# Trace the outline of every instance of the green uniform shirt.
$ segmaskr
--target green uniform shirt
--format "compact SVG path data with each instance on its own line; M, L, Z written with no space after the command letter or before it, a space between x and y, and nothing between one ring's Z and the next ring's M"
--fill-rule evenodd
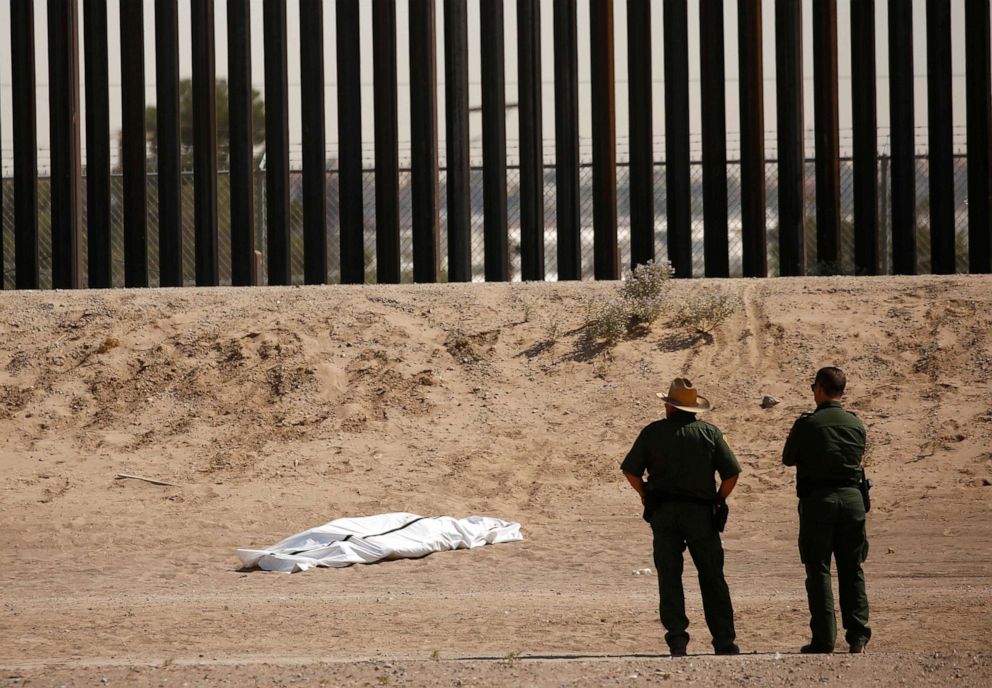
M676 496L681 496L704 500L713 500L716 491L714 471L724 480L741 473L741 467L719 429L713 425L696 419L694 414L678 411L668 418L651 423L642 430L620 466L624 472L643 477L645 470L648 474L648 489Z
M866 430L859 417L844 409L838 401L827 401L818 405L817 409L811 414L803 414L795 423L787 439L783 452L783 464L797 467L797 493L801 498L814 490L829 487L855 486L863 477L861 463L866 444Z

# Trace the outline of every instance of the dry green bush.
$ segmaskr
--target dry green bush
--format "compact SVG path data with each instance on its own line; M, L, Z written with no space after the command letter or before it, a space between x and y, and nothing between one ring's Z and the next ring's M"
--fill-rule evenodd
M650 261L634 268L620 288L620 296L628 304L633 326L646 326L652 324L661 314L667 301L669 281L673 272L671 265L667 262L657 263Z
M662 313L668 298L668 287L673 268L666 262L656 263L650 260L647 264L638 265L620 286L616 295L601 305L593 306L587 319L586 332L590 338L612 345L639 328L649 327Z
M692 329L701 334L709 334L740 308L742 301L738 295L720 290L697 292L682 304L674 320L675 325Z
M611 345L619 341L627 334L631 317L629 304L623 299L617 297L602 305L594 306L586 324L586 333L592 340L603 341Z

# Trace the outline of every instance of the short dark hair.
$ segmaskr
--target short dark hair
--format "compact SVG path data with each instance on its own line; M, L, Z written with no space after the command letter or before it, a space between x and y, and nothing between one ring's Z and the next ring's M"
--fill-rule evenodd
M823 390L828 396L833 397L841 396L844 392L846 385L846 377L842 370L836 367L823 367L818 370L815 377L814 384L819 384Z

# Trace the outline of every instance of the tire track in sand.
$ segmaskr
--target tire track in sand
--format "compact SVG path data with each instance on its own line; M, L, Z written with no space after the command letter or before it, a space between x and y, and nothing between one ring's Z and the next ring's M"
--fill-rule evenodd
M716 328L710 336L703 335L688 349L682 369L684 375L705 380L719 381L730 384L735 388L744 388L760 377L760 371L773 362L769 353L769 333L771 326L764 304L765 290L756 284L747 284L737 293L741 300L741 306L733 316ZM779 369L782 363L776 362Z

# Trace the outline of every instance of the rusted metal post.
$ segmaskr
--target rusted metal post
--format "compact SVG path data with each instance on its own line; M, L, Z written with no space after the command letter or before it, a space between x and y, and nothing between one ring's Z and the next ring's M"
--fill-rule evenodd
M814 108L815 142L816 158L816 188L817 274L836 274L840 268L840 198L838 88L837 65L837 23L836 0L823 0L813 4Z
M969 272L974 273L992 273L992 164L992 88L990 84L990 0L965 0L965 15L967 118L967 135Z
M804 189L805 185L803 85L802 64L802 0L775 0L777 133L778 137L779 273L783 276L800 276L806 273L807 263L804 220Z
M912 0L889 0L889 61L892 163L892 234L893 270L895 274L917 274L916 205L916 178L912 12Z
M399 283L401 275L399 228L397 84L396 17L395 0L373 0L373 58L375 117L375 173L377 281L381 283Z
M851 3L851 59L856 68L852 70L852 84L854 207L855 275L877 275L880 268L880 253L878 213L878 175L875 32L875 0L861 0Z
M702 46L701 51L701 100L702 122L704 245L706 277L729 277L726 132L723 0L700 0L700 27Z
M38 289L40 284L37 191L37 145L34 26L34 0L12 0L10 7L13 112L14 184L15 288L20 289Z
M592 100L594 263L594 275L596 279L620 279L617 227L616 150L615 89L613 20L613 0L591 0L590 6L592 79L591 90Z
M213 0L200 0L191 5L192 17L194 171L195 278L197 286L217 286L219 282L217 196L217 149L216 120L214 10Z
M439 240L439 181L438 158L436 38L434 0L410 0L409 10L411 117L411 162L413 258L413 281L420 283L437 282L440 267Z
M177 0L155 0L156 98L156 108L159 227L159 284L164 287L178 287L183 285L182 218L181 213L181 156L179 78L179 33Z
M265 103L266 145L265 164L268 285L287 285L291 283L289 174L287 36L286 3L282 0L264 0L263 13L265 60Z
M579 280L581 276L580 217L579 194L578 96L577 27L577 15L576 0L555 0L553 8L554 33L556 188L556 219L558 280Z
M125 287L148 287L147 249L145 114L145 95L143 3L130 0L121 0L119 9L121 37L122 159L123 177L124 273Z
M541 14L539 0L517 0L517 18L520 167L521 276L523 280L543 280L545 276L544 257L544 187L541 58Z
M927 0L926 10L927 14L928 110L931 259L931 272L938 274L953 274L955 270L954 177L953 162L952 77L951 46L951 13L950 0Z
M481 0L480 7L481 37L483 178L484 222L484 265L486 281L507 281L509 277L509 253L507 223L505 98L504 21L502 0Z
M362 130L361 101L359 0L336 0L337 93L338 115L339 162L340 264L341 282L345 284L362 284L365 278L364 247L364 195L362 177Z
M665 124L667 251L668 258L674 269L674 277L687 278L692 277L691 198L690 165L688 33L687 4L681 0L665 0L664 6Z
M83 287L82 223L80 125L78 35L78 3L74 0L48 0L49 87L51 138L51 208L52 288L70 289Z
M259 281L255 255L256 246L253 173L254 157L251 64L251 15L250 0L228 0L228 96L230 151L231 269L232 284L236 286L258 285Z
M327 228L326 223L327 207L325 181L326 159L323 42L323 11L322 0L300 0L301 93L302 115L304 280L304 284L324 284L327 280Z
M738 22L740 78L741 154L742 213L743 275L747 277L767 277L767 249L765 191L764 121L762 47L762 13L761 0L738 0Z
M651 4L649 0L627 0L628 81L630 146L629 178L630 192L630 221L631 243L630 269L655 259L654 176L653 127L651 49Z
M112 276L110 218L110 159L107 6L106 0L83 0L84 28L84 58L86 101L86 163L88 287L93 288L108 288L112 286Z
M446 133L446 170L448 253L448 281L453 282L466 282L472 280L471 253L471 200L469 148L470 144L469 123L467 0L445 0L444 9Z

